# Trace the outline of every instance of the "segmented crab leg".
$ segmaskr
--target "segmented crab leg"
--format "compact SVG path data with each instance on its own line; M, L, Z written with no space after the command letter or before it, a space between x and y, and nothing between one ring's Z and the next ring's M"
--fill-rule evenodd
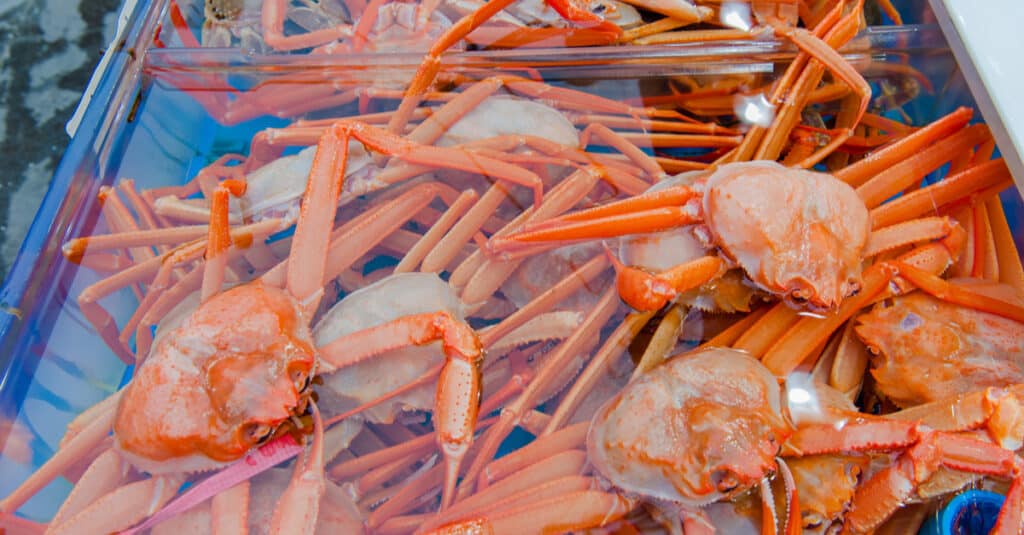
M915 488L928 479L941 466L968 472L1011 478L1011 488L993 533L1018 533L1024 519L1022 508L1022 492L1024 463L1014 452L970 437L946 432L922 431L917 423L863 420L849 422L840 430L830 425L811 425L800 428L789 440L790 446L803 454L826 453L840 451L869 451L909 447L899 458L859 487L850 510L845 519L845 527L853 533L869 533L910 498Z
M106 438L112 429L115 414L114 407L121 394L117 393L111 397L115 398L112 404L104 406L104 410L98 413L92 413L93 417L80 431L62 443L60 449L6 497L0 501L0 512L14 513L30 498L73 465L95 450Z
M916 154L942 139L946 138L965 127L973 114L972 109L962 107L949 114L921 128L894 144L869 154L862 159L836 172L835 177L855 187L859 187L873 177L906 159L907 154Z
M501 236L523 222L528 222L534 219L542 219L562 212L577 204L595 185L600 175L588 166L575 172L552 189L544 203L535 209L525 211L508 225L494 235ZM523 260L499 258L487 258L466 283L461 294L462 300L467 303L481 303L490 298L521 264Z
M506 478L528 466L536 464L549 457L554 452L565 451L578 448L584 444L589 426L589 422L581 422L563 428L550 434L539 436L533 441L518 450L491 462L481 471L477 486L477 491L482 491L491 485Z
M1000 267L999 278L1000 282L1008 284L1024 291L1024 267L1022 267L1020 256L1018 252L1001 203L998 197L993 197L986 201L998 263Z
M1001 190L1012 185L1012 178L1002 158L984 162L955 175L946 178L927 187L902 196L871 210L870 215L873 229L877 229L920 216L961 199L967 198L974 194L980 194L989 189Z
M405 255L395 268L393 273L399 273L413 271L439 243L448 232L470 208L479 199L479 195L473 190L465 190L459 196L413 247L409 248Z
M89 506L96 498L107 494L123 484L127 470L121 457L114 449L107 449L92 462L77 483L50 522L51 526L59 526Z
M613 359L622 355L629 345L654 314L654 312L641 312L628 315L604 343L591 359L567 392L541 433L541 437L555 432L570 419L573 413L610 365Z
M1010 319L1024 324L1024 308L1002 300L992 298L971 290L966 287L949 282L925 271L907 264L897 262L896 265L901 276L911 282L920 289L940 299L953 303Z
M229 199L230 194L239 197L245 192L246 182L230 179L221 183L213 193L210 215L210 221L205 256L203 282L201 289L201 301L205 301L221 291L228 259L226 252L232 243L228 221Z
M438 273L445 269L454 259L458 252L481 228L486 220L496 211L498 207L507 197L506 189L498 184L493 184L451 229L424 258L420 267L421 271Z
M493 508L495 504L525 490L537 487L560 478L578 476L583 472L586 465L586 452L574 449L555 453L535 464L531 465L488 488L486 491L480 492L459 502L447 510L439 514L424 525L423 529L428 531L440 525L480 514L486 509Z
M122 486L94 500L90 500L90 505L58 526L51 526L48 532L56 534L93 533L106 533L118 531L129 527L157 511L176 494L186 477L178 475L156 476Z
M823 65L831 69L833 73L847 85L859 99L859 106L853 122L857 124L866 111L871 97L871 89L867 82L850 64L846 62L838 52L812 33L804 29L775 24L772 27L777 35L781 35L791 41L802 51L806 53Z
M515 535L528 532L566 532L605 526L626 515L635 507L635 502L619 495L592 490L586 490L564 495L544 501L461 521L441 527L429 533L436 535L450 535L481 532L497 535Z
M287 2L283 0L268 0L263 2L261 18L264 43L278 50L286 51L310 48L348 37L352 36L352 27L346 23L327 28L323 28L299 34L284 36L284 21Z
M568 362L584 347L596 339L601 328L609 319L617 308L617 296L614 289L608 289L577 329L570 337L561 342L542 364L535 378L521 395L501 412L497 423L485 433L480 442L478 453L467 471L464 481L459 490L460 499L470 491L486 464L492 460L500 444L527 411L534 407L543 393L550 387L550 383L563 371Z
M980 124L970 126L929 147L908 156L898 163L879 173L857 188L857 193L869 209L879 206L887 199L897 194L947 162L955 155L967 152L973 147L992 137L986 125Z
M556 304L571 295L603 273L608 264L605 256L598 255L537 296L524 306L503 319L500 323L482 332L480 336L481 342L485 348L490 348L502 339L532 319L548 311Z
M840 339L833 362L829 371L828 384L851 397L855 397L859 392L870 356L867 348L854 334L854 327L857 319L853 317L847 324Z
M902 246L918 242L935 240L944 238L953 232L953 227L958 224L947 217L928 217L912 220L875 230L870 235L862 255L866 259Z
M754 153L753 160L776 160L790 132L800 119L800 111L806 107L810 94L823 77L826 68L841 69L841 64L832 63L827 57L823 57L824 62L808 58L806 65L784 101L778 114L761 141L758 150ZM860 8L863 0L859 0L855 3L857 7L841 18L824 36L820 38L817 27L814 34L824 41L828 48L837 49L854 37L859 28L860 18Z
M483 349L474 331L446 312L410 316L336 339L320 349L322 360L336 369L354 364L373 355L407 345L419 345L436 340L442 340L446 362L438 381L437 399L434 413L438 445L445 454L447 465L442 503L442 510L452 502L461 461L472 442L481 390L481 369L483 358Z
M622 264L605 245L605 252L609 257L616 271L616 283L621 299L635 309L641 311L658 311L678 295L700 286L720 276L725 270L724 262L716 256L706 256L654 274Z
M211 517L211 532L217 535L244 535L248 533L250 481L246 480L214 496L211 501L210 511Z
M761 358L780 337L796 324L800 318L798 311L782 302L765 309L765 313L758 319L730 345L734 348L745 351L755 358Z

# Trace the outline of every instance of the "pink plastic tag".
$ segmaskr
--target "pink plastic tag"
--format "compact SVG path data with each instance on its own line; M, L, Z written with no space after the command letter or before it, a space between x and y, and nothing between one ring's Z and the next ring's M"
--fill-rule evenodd
M286 435L248 454L242 459L192 486L190 489L170 502L162 509L137 526L121 532L121 535L133 535L186 511L212 497L268 469L294 457L303 449L290 435Z

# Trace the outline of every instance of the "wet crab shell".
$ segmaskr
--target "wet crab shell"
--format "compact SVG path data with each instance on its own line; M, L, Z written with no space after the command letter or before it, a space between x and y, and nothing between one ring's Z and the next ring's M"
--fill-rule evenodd
M867 242L870 226L867 208L852 187L828 174L787 168L775 162L759 161L730 164L719 168L708 177L703 202L705 222L714 242L726 256L742 267L754 283L772 293L797 302L807 302L810 306L827 309L836 307L843 299L857 291L861 284L862 253Z
M1014 383L1024 382L1024 330L1019 323L995 315L946 302L922 292L916 292L893 299L891 306L880 306L860 317L856 333L877 356L872 359L872 372L879 390L889 399L901 407L908 407L975 391L985 387L1001 387ZM1004 301L1024 305L1024 295L1011 286L983 281L953 279L954 283L968 285L974 290Z
M735 496L749 489L775 469L775 456L792 430L781 414L781 391L777 380L763 365L743 352L722 348L711 348L691 354L676 357L634 380L599 410L592 422L587 441L590 461L601 475L618 488L648 497L696 507Z
M305 407L303 393L315 368L315 352L307 322L295 301L286 291L256 282L229 289L209 299L172 331L161 338L125 390L118 406L114 427L116 446L136 467L153 474L207 470L239 458L271 434L283 422Z

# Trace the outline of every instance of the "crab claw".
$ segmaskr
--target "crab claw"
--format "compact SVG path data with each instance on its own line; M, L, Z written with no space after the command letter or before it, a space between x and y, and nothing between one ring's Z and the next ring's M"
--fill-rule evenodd
M617 289L623 301L635 309L641 311L657 311L678 295L697 287L723 274L724 264L720 258L712 256L702 257L656 274L649 273L640 269L624 265L605 245L605 250L616 271Z

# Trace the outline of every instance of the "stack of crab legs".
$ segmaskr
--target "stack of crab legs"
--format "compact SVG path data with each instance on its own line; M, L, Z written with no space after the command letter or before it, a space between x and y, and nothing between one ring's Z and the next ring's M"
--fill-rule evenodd
M314 54L417 48L450 27L453 21L481 8L481 0L451 0L416 3L352 0L173 0L169 5L169 21L177 35L158 39L158 44L212 47L240 46L247 50L274 52L309 51ZM793 25L799 17L810 27L822 19L831 7L831 2L818 0L755 0L736 2L715 0L560 0L555 2L526 0L501 6L485 23L462 37L469 44L480 47L503 48L553 46L584 46L626 44L671 44L756 38L760 31L751 32L748 26L775 18ZM902 24L901 15L889 0L872 1L896 24ZM201 27L198 39L192 32L192 27ZM881 22L872 16L872 25Z
M64 245L66 258L108 275L78 296L78 308L112 350L137 369L125 387L74 419L55 455L0 503L0 526L15 532L102 533L131 529L172 500L182 485L287 435L308 444L290 469L272 469L154 527L153 532L355 532L517 533L579 531L873 532L924 514L937 498L971 484L1003 485L1007 496L994 533L1024 531L1024 422L1021 418L1024 273L998 194L1014 183L986 127L963 108L918 129L869 113L871 87L836 51L859 29L861 2L838 2L806 29L777 26L800 50L765 98L778 111L770 125L736 129L697 122L676 110L638 107L516 76L488 76L444 97L431 92L443 52L504 5L493 1L451 28L428 55L394 112L301 122L255 136L249 155L225 155L183 186L137 191L130 180L101 192L107 234L76 238ZM78 482L49 524L36 524L13 513L58 476ZM827 75L844 86L831 130L803 124L803 112ZM653 157L639 147L690 136L714 161ZM114 292L135 292L139 308L120 326L100 303ZM708 319L696 350L672 354L692 317ZM495 458L516 427L536 436L529 445ZM484 120L498 113L543 119L492 126ZM886 410L859 411L868 390ZM924 183L924 178L948 164L945 179ZM316 146L282 157L284 146Z

